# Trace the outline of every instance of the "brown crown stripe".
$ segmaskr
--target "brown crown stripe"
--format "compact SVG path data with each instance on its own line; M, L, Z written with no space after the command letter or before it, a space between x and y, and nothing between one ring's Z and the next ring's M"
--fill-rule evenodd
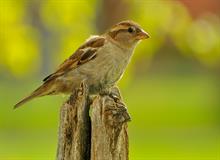
M130 26L134 26L138 28L141 27L139 25L134 22L130 21L125 21L121 22L115 25L118 26L125 26L129 27Z
M116 25L124 26L128 26L126 27L131 26L137 26L135 24L127 22L122 22Z
M118 33L121 32L127 32L128 29L127 28L125 29L124 27L123 29L113 30L115 31L110 31L109 34L112 38L115 38Z
M112 30L109 31L110 36L113 38L115 38L118 33L121 32L127 31L128 28L133 26L134 27L135 27L137 32L138 32L142 31L140 30L140 26L137 24L131 21L125 21L121 22L115 25Z

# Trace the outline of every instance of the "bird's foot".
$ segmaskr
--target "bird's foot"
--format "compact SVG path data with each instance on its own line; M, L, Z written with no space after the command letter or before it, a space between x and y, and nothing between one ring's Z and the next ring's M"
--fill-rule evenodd
M121 98L119 90L117 87L113 87L113 88L103 90L99 93L101 97L102 96L108 96L114 100L116 102L120 102Z

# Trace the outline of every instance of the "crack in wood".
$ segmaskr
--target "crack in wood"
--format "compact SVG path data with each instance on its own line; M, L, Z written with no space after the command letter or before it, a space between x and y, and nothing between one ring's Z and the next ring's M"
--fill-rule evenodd
M59 132L57 154L57 160L124 160L128 160L128 143L127 122L130 121L130 116L125 105L122 101L119 89L115 87L111 89L111 94L107 95L97 96L92 99L88 94L88 89L86 85L82 82L79 88L74 91L73 92L69 99L65 102L61 108ZM90 113L90 107L92 108Z

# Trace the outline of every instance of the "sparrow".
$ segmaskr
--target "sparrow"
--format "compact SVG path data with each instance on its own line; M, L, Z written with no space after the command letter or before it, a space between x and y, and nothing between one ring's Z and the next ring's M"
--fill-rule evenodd
M43 79L43 84L35 90L28 96L23 99L14 106L14 109L33 99L37 97L41 97L47 95L56 95L61 93L66 94L71 94L73 90L79 86L83 81L88 86L89 90L89 94L93 95L96 94L107 93L110 88L116 85L122 76L126 68L129 63L135 48L141 40L149 38L149 34L145 31L136 23L132 21L123 21L110 28L106 33L100 35L96 35L89 38L67 59L61 64L55 72Z

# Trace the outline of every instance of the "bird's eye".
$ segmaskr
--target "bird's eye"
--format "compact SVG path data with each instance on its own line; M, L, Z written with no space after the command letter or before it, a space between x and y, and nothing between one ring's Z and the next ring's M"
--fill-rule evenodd
M135 30L131 27L129 27L128 30L129 33L133 33L134 31Z

